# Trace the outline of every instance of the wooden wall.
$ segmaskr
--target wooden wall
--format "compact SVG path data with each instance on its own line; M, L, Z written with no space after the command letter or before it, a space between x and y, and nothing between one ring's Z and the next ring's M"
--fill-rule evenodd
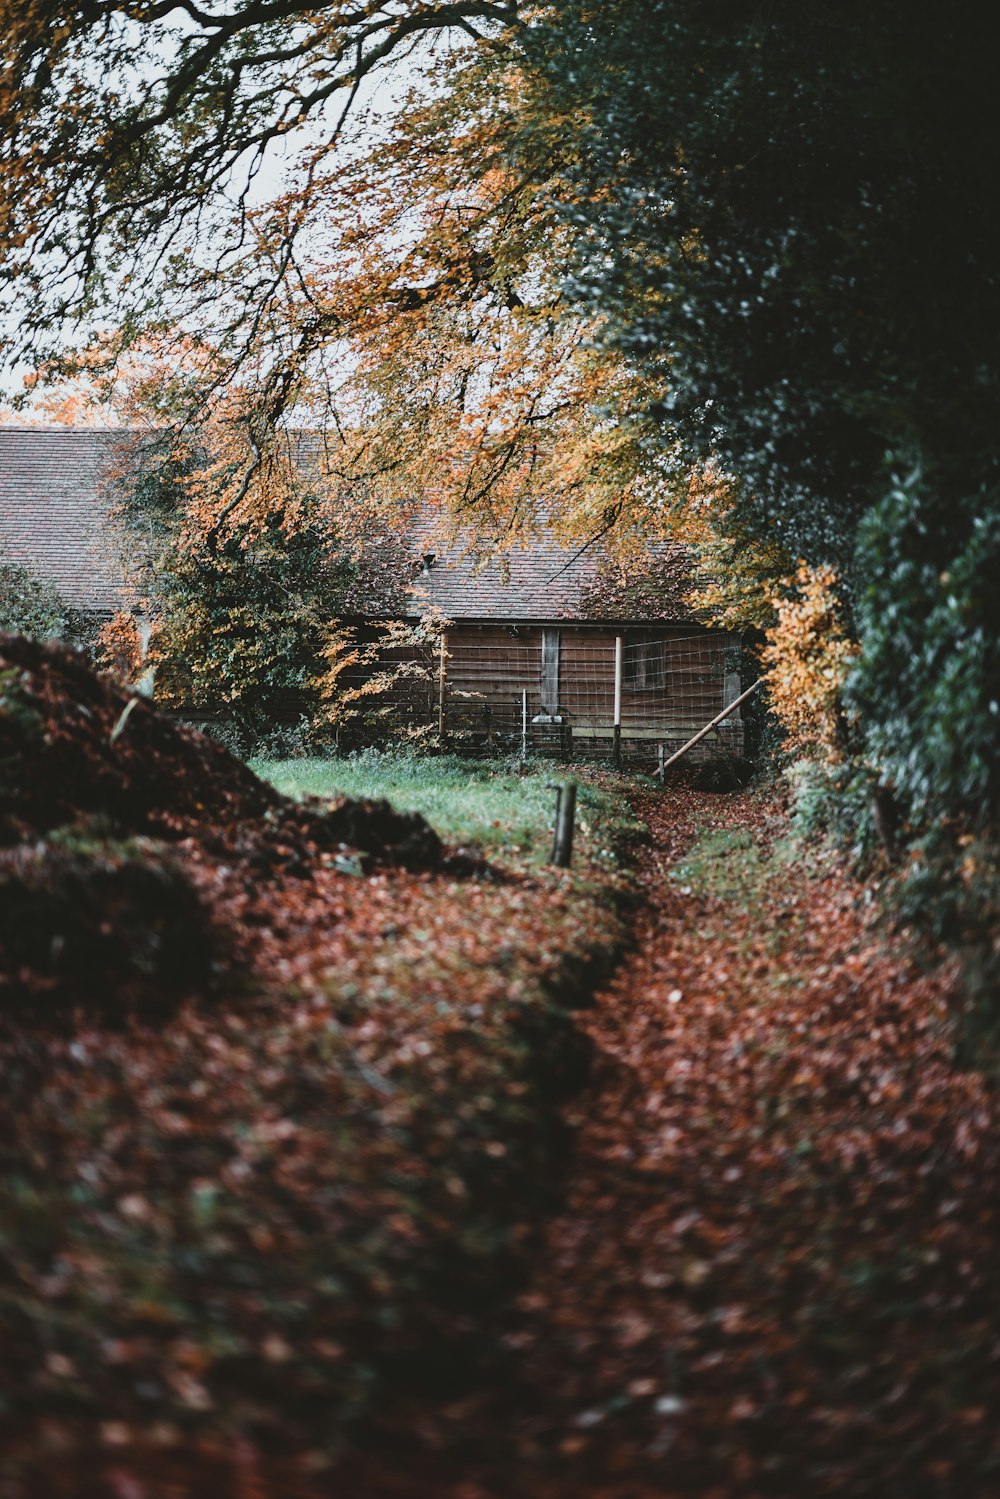
M734 672L737 637L694 627L663 626L625 633L626 672L622 700L622 736L650 738L654 757L657 736L670 744L691 736L738 694L738 678ZM551 631L519 626L515 635L504 626L459 626L448 632L447 711L449 730L458 738L520 738L523 693L527 694L528 722L547 715L552 680ZM558 714L572 730L574 747L599 753L614 721L615 631L569 626L558 631ZM742 731L738 716L722 730L729 749L742 752ZM552 729L535 722L531 737L552 739ZM548 637L548 659L543 671L543 634Z
M609 756L614 712L615 630L571 625L558 628L457 625L448 630L445 693L447 739L457 748L495 752L515 751L521 744L522 714L526 700L530 748L564 750L571 731L572 753ZM622 698L623 751L628 759L655 759L657 742L676 748L738 695L738 637L697 627L663 625L623 632L626 664ZM401 714L436 727L438 700L437 652L428 647L422 675L396 685L390 694ZM723 726L722 737L729 752L743 753L743 727L738 715ZM703 746L702 755L718 754L718 739L710 738ZM557 713L551 713L555 677ZM558 716L562 724L544 721Z

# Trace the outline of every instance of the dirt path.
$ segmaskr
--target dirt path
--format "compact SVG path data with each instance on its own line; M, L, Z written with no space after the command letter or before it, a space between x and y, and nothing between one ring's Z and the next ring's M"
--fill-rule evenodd
M649 902L638 918L635 950L582 1022L599 1050L593 1085L573 1111L580 1133L563 1212L549 1225L535 1275L503 1337L519 1379L501 1427L483 1438L492 1481L460 1486L463 1499L487 1493L575 1496L899 1495L986 1496L1000 1492L996 1420L998 1401L996 1101L978 1078L953 1068L946 1017L948 973L922 974L899 942L892 949L877 933L862 891L836 871L793 868L759 799L679 793L643 804L653 837L641 864ZM449 1411L452 1425L474 1428L486 1415L474 1400ZM698 844L687 869L676 866Z
M635 948L580 1022L595 1047L592 1081L567 1109L577 1137L559 1212L546 1223L527 1283L492 1331L470 1310L468 1337L483 1353L476 1390L461 1392L416 1376L411 1408L389 1410L350 1469L314 1468L247 1442L144 1454L85 1480L53 1450L63 1487L3 1489L22 1499L302 1499L855 1499L986 1499L1000 1493L1000 1329L997 1316L998 1182L997 1100L980 1078L953 1064L948 970L922 973L903 943L880 936L864 892L831 866L804 870L761 798L676 791L646 795L639 809L652 831L639 865L647 899L635 918ZM386 917L400 919L398 887L385 886ZM265 1069L246 1063L247 1087L273 1072L273 1055Z

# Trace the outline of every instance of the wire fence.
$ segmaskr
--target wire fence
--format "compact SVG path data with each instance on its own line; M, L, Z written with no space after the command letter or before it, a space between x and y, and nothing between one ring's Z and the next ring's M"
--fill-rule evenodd
M419 668L406 672L404 690L390 693L400 729L416 736L434 736L447 746L465 753L547 755L657 762L694 736L740 694L740 646L738 637L721 632L630 631L621 635L566 629L449 629L427 644ZM745 727L738 710L699 745L698 758L744 756Z
M246 739L256 753L282 754L277 745L335 746L342 752L371 745L450 750L467 755L602 759L635 767L661 765L733 704L736 710L708 732L689 753L694 761L749 759L751 726L739 704L744 663L741 637L726 632L665 627L623 631L517 626L458 626L437 620L388 622L339 631L337 661L319 707L291 689L280 700L274 722L264 739L241 727L231 709L187 709L179 714L243 752Z

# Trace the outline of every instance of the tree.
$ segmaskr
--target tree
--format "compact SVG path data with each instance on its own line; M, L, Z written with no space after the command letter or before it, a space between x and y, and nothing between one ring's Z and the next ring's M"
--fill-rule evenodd
M272 317L296 339L298 397L307 408L332 413L331 472L348 488L359 484L391 501L416 493L480 526L497 546L530 523L543 496L548 518L583 537L608 529L624 514L650 531L660 527L672 486L681 494L689 478L649 448L651 389L636 395L637 375L619 355L599 347L596 325L566 296L560 271L562 245L570 240L551 204L557 162L550 153L513 158L512 145L520 108L520 78L508 55L488 47L448 66L446 79L433 74L397 114L393 136L339 170L322 194L320 212L338 234L327 261L303 285L288 285ZM287 208L282 202L260 228L265 240L284 241Z
M609 530L624 512L657 530L674 475L646 415L662 392L606 350L561 282L562 232L550 200L560 162L548 140L542 153L510 149L520 109L519 39L525 24L515 5L393 3L313 12L287 4L251 5L224 20L196 6L185 19L167 7L101 4L84 18L39 1L9 29L11 70L4 112L9 171L20 190L0 239L0 276L18 290L29 348L50 329L115 303L118 330L85 344L84 365L114 371L138 339L178 340L178 363L199 343L203 376L188 391L182 422L199 425L225 389L252 475L215 494L222 520L243 511L258 469L270 466L276 431L287 414L330 431L331 479L393 497L429 491L502 539L530 520L537 495L582 538ZM350 115L370 74L401 59L422 38L449 47L443 63L404 61L412 94L397 107L389 135L351 139ZM253 180L267 154L294 140L286 188L269 204L230 191L233 175ZM64 349L52 367L74 369ZM101 46L101 83L91 64ZM140 40L146 65L132 66ZM47 240L58 223L60 249Z
M150 656L156 671L156 696L176 706L221 710L233 725L242 750L253 749L268 736L297 723L309 730L317 716L328 666L325 652L355 573L338 527L309 487L307 469L269 496L267 504L232 521L221 534L204 520L214 514L209 495L225 469L224 459L201 446L182 448L170 437L159 436L126 446L117 480L118 512L138 546L132 551L133 582L156 621Z
M985 184L1000 165L988 36L969 6L948 11L885 0L816 12L813 7L658 0L643 6L558 0L524 43L534 64L535 96L531 151L568 117L580 122L569 215L576 225L573 283L604 315L609 338L668 389L663 414L698 459L710 453L742 481L755 516L791 549L817 560L851 560L856 522L886 488L885 454L922 449L962 492L993 462L1000 293L995 273L999 237Z
M2 274L26 296L28 338L116 298L126 311L99 349L109 367L142 331L198 347L198 376L163 404L175 426L211 425L213 459L189 489L189 532L210 557L276 521L284 535L299 522L288 429L297 421L324 426L323 494L397 502L420 492L475 519L496 544L529 522L540 497L583 542L609 531L691 529L693 491L717 495L696 519L710 561L737 547L758 618L767 578L834 568L846 635L862 647L848 682L874 772L923 816L958 805L928 759L923 801L891 744L930 745L924 715L945 711L949 661L970 629L989 638L983 591L970 580L957 609L924 608L931 576L914 592L906 581L928 538L963 580L994 558L1000 297L997 233L986 183L1000 167L989 41L977 9L857 0L821 12L783 0L650 0L553 0L539 7L401 0L316 10L257 0L231 14L100 0L84 17L40 0L12 17L6 47L14 67L1 102L12 183L2 234ZM391 131L350 136L349 120L376 69L406 66ZM993 654L985 648L964 703L957 739L979 742L1000 689ZM293 140L288 187L267 204L245 192L268 152ZM920 674L895 672L897 731L884 732L882 683L902 656L923 662ZM901 490L910 494L902 554L895 545ZM426 41L419 74L407 52ZM131 67L141 38L149 65ZM433 44L452 48L435 67Z
M516 5L482 0L361 0L356 6L308 6L300 0L254 0L238 8L156 0L99 0L82 10L64 0L2 0L0 42L4 64L0 86L0 137L6 189L0 211L0 279L19 299L19 345L37 355L60 351L66 319L100 318L113 299L121 322L134 327L155 314L162 286L154 272L189 264L189 288L210 287L215 272L240 263L244 296L228 310L224 332L236 343L247 315L298 261L295 237L280 248L276 262L259 258L247 217L257 178L270 152L292 176L299 148L305 153L298 179L307 188L317 164L340 138L367 80L425 40L497 34L517 21Z
M813 569L835 566L861 655L847 682L870 766L917 826L928 818L997 816L1000 675L990 577L997 565L1000 302L1000 231L987 186L1000 172L1000 139L994 101L992 16L965 3L949 9L885 0L829 8L658 0L643 6L556 0L526 36L525 151L538 152L567 119L576 122L576 143L553 203L575 235L566 273L575 293L604 319L604 337L652 384L661 383L662 442L696 464L713 456L736 481L731 521L751 545L777 548Z

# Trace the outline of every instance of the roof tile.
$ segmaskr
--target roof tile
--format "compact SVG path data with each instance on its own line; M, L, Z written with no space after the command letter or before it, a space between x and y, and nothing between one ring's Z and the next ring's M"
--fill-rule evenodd
M628 566L613 559L601 544L573 548L560 544L550 531L495 553L474 549L469 537L424 511L410 521L390 552L397 566L410 556L410 575L402 580L409 598L408 614L434 608L453 621L552 622L569 621L690 621L694 616L683 600L690 582L683 550L668 546L657 548L648 560ZM66 602L77 609L120 609L129 597L113 522L109 518L108 470L127 433L108 429L0 427L0 554L55 585ZM381 557L366 556L370 576ZM315 444L298 434L299 446L314 450ZM384 613L384 601L373 601L373 612ZM429 566L421 567L421 558L434 554Z

